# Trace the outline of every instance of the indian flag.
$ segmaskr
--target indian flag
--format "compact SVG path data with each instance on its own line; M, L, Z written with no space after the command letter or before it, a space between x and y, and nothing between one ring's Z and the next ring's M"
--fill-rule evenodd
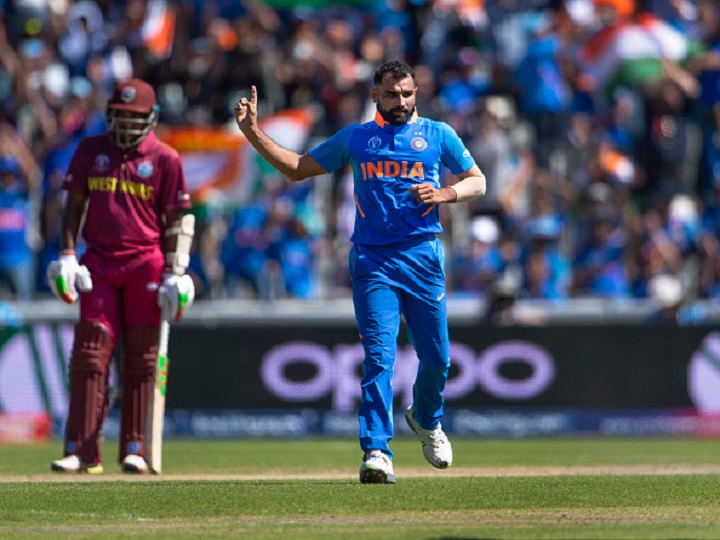
M202 202L220 195L227 200L238 204L249 198L257 177L260 173L257 166L257 153L233 123L233 128L192 126L188 127L164 127L157 132L161 140L175 149L180 155L188 187L195 202ZM270 137L283 147L300 153L304 151L311 130L316 120L315 112L310 108L296 108L281 111L260 120L260 126Z
M147 7L146 16L141 31L143 42L147 50L151 57L158 61L164 60L168 58L172 52L174 38L176 25L176 13L174 7L170 5L164 0L150 0Z
M594 83L596 89L606 97L611 95L615 89L622 86L635 87L659 78L662 74L662 60L667 59L680 64L689 54L689 42L684 34L663 20L649 13L641 13L633 20L627 19L605 28L592 37L581 51L581 60Z

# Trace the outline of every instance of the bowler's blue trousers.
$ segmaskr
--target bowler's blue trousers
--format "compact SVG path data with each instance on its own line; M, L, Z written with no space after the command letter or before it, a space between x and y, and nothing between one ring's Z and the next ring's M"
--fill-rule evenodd
M435 429L442 418L444 403L443 393L450 365L443 245L435 236L426 236L390 246L354 246L349 257L355 314L365 355L361 385L360 430L360 443L362 450L379 449L393 457L388 444L394 435L392 382L401 314L405 317L409 340L414 347L419 360L419 366L413 388L413 408L420 425L427 429Z

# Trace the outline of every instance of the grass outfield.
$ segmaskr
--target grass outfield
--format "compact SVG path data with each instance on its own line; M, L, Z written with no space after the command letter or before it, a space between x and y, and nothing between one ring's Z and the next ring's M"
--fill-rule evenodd
M194 537L235 538L367 539L372 538L615 539L720 538L720 440L672 439L619 439L597 438L489 440L454 438L455 464L448 471L437 471L425 463L417 439L401 438L394 440L396 485L360 485L356 477L361 455L355 440L344 439L197 441L170 440L165 443L163 476L137 476L117 475L115 440L105 443L105 476L49 474L49 462L60 455L60 442L45 446L0 446L0 538L190 538Z

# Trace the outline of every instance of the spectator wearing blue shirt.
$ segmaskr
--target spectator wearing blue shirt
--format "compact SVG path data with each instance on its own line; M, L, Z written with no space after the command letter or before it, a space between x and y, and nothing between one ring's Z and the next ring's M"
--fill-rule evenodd
M567 298L568 266L563 257L557 252L553 250L545 250L540 247L534 247L526 254L524 265L524 283L520 294L520 298L532 299L563 300Z
M613 102L610 109L607 124L605 127L605 133L600 135L601 139L609 140L613 148L627 156L633 155L635 147L639 112L638 100L636 94L630 90L622 89L618 89L615 93Z
M591 231L588 238L582 240L573 263L573 292L592 296L608 298L626 298L629 294L628 283L625 270L625 239L619 227L619 216L609 208L600 211L593 217Z
M572 98L568 83L564 78L559 60L560 48L559 38L551 31L552 20L541 21L538 27L529 29L531 34L526 53L514 71L514 82L518 97L519 110L528 118L535 131L535 156L539 167L547 168L553 151L560 145L567 127L567 120Z
M697 246L700 261L699 280L699 293L702 298L720 299L720 174L719 174L714 183L714 188L704 199L704 204L701 212L700 221L701 225L698 234ZM720 163L718 167L720 173Z
M27 186L19 163L15 157L6 155L0 157L0 280L9 286L16 300L29 301L33 291L33 255L27 241L28 229L31 217Z
M717 103L713 106L710 125L705 131L703 136L701 160L699 165L700 183L700 194L710 201L714 199L716 194L716 187L720 182L720 98Z
M458 53L454 67L443 74L439 97L444 110L459 115L469 115L474 110L476 100L486 94L489 89L490 82L483 65L486 61L473 47L464 47Z
M497 244L499 237L499 227L496 221L488 216L480 216L475 218L471 224L471 235L470 242L466 249L460 251L452 261L452 279L456 293L472 294L483 298L487 296L498 275L503 271L504 263Z
M703 155L700 167L700 194L704 203L701 213L701 223L704 230L720 237L720 101L713 107L713 129L707 132L703 147Z
M697 17L698 25L695 37L698 41L698 51L687 60L687 68L697 79L699 86L699 94L697 98L698 114L705 131L711 127L712 121L711 110L720 99L720 10L715 0L697 0Z
M267 209L261 204L252 204L237 209L233 214L226 238L222 244L220 258L225 270L225 277L227 292L230 297L238 297L243 295L243 285L249 285L252 293L261 299L268 300L270 296L269 287L263 273L268 260L267 251L270 243L264 232L268 215Z
M290 218L281 237L271 248L271 252L279 263L285 294L291 298L309 299L317 297L318 287L315 270L315 255L314 242L302 218L296 215Z
M668 233L666 214L666 205L656 203L644 211L636 249L640 250L634 257L638 262L638 270L633 277L632 287L634 296L640 298L646 298L650 296L649 284L657 275L666 274L679 275L682 271L685 262L682 245L678 245Z
M566 299L571 281L571 265L567 258L561 251L558 244L562 230L562 222L558 215L548 214L532 218L526 226L525 233L526 237L521 258L521 264L524 271L523 285L520 294L520 298L560 300Z

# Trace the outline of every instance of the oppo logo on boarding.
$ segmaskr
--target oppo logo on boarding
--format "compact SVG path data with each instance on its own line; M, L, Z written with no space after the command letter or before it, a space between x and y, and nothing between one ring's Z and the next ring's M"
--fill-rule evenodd
M702 341L698 350L694 352L688 367L688 392L691 400L699 412L703 413L714 414L720 413L720 373L720 332L711 332Z
M362 345L358 344L337 346L331 351L324 346L308 342L290 342L271 349L261 361L261 378L265 387L274 395L288 402L307 402L331 396L333 410L349 413L354 410L360 398L360 384L359 369L364 357ZM501 342L487 348L479 356L469 347L459 344L451 344L450 354L453 364L459 372L446 383L445 396L447 400L458 399L470 394L478 387L495 398L517 401L526 400L539 395L547 389L555 378L555 364L551 355L543 348L533 343L517 340ZM412 402L412 388L417 370L418 361L414 349L410 346L398 349L393 384L396 393L407 406ZM508 363L524 364L530 367L531 374L523 379L511 379L503 376L501 368ZM314 376L301 381L289 379L286 375L288 368L297 364L312 365L315 371Z

